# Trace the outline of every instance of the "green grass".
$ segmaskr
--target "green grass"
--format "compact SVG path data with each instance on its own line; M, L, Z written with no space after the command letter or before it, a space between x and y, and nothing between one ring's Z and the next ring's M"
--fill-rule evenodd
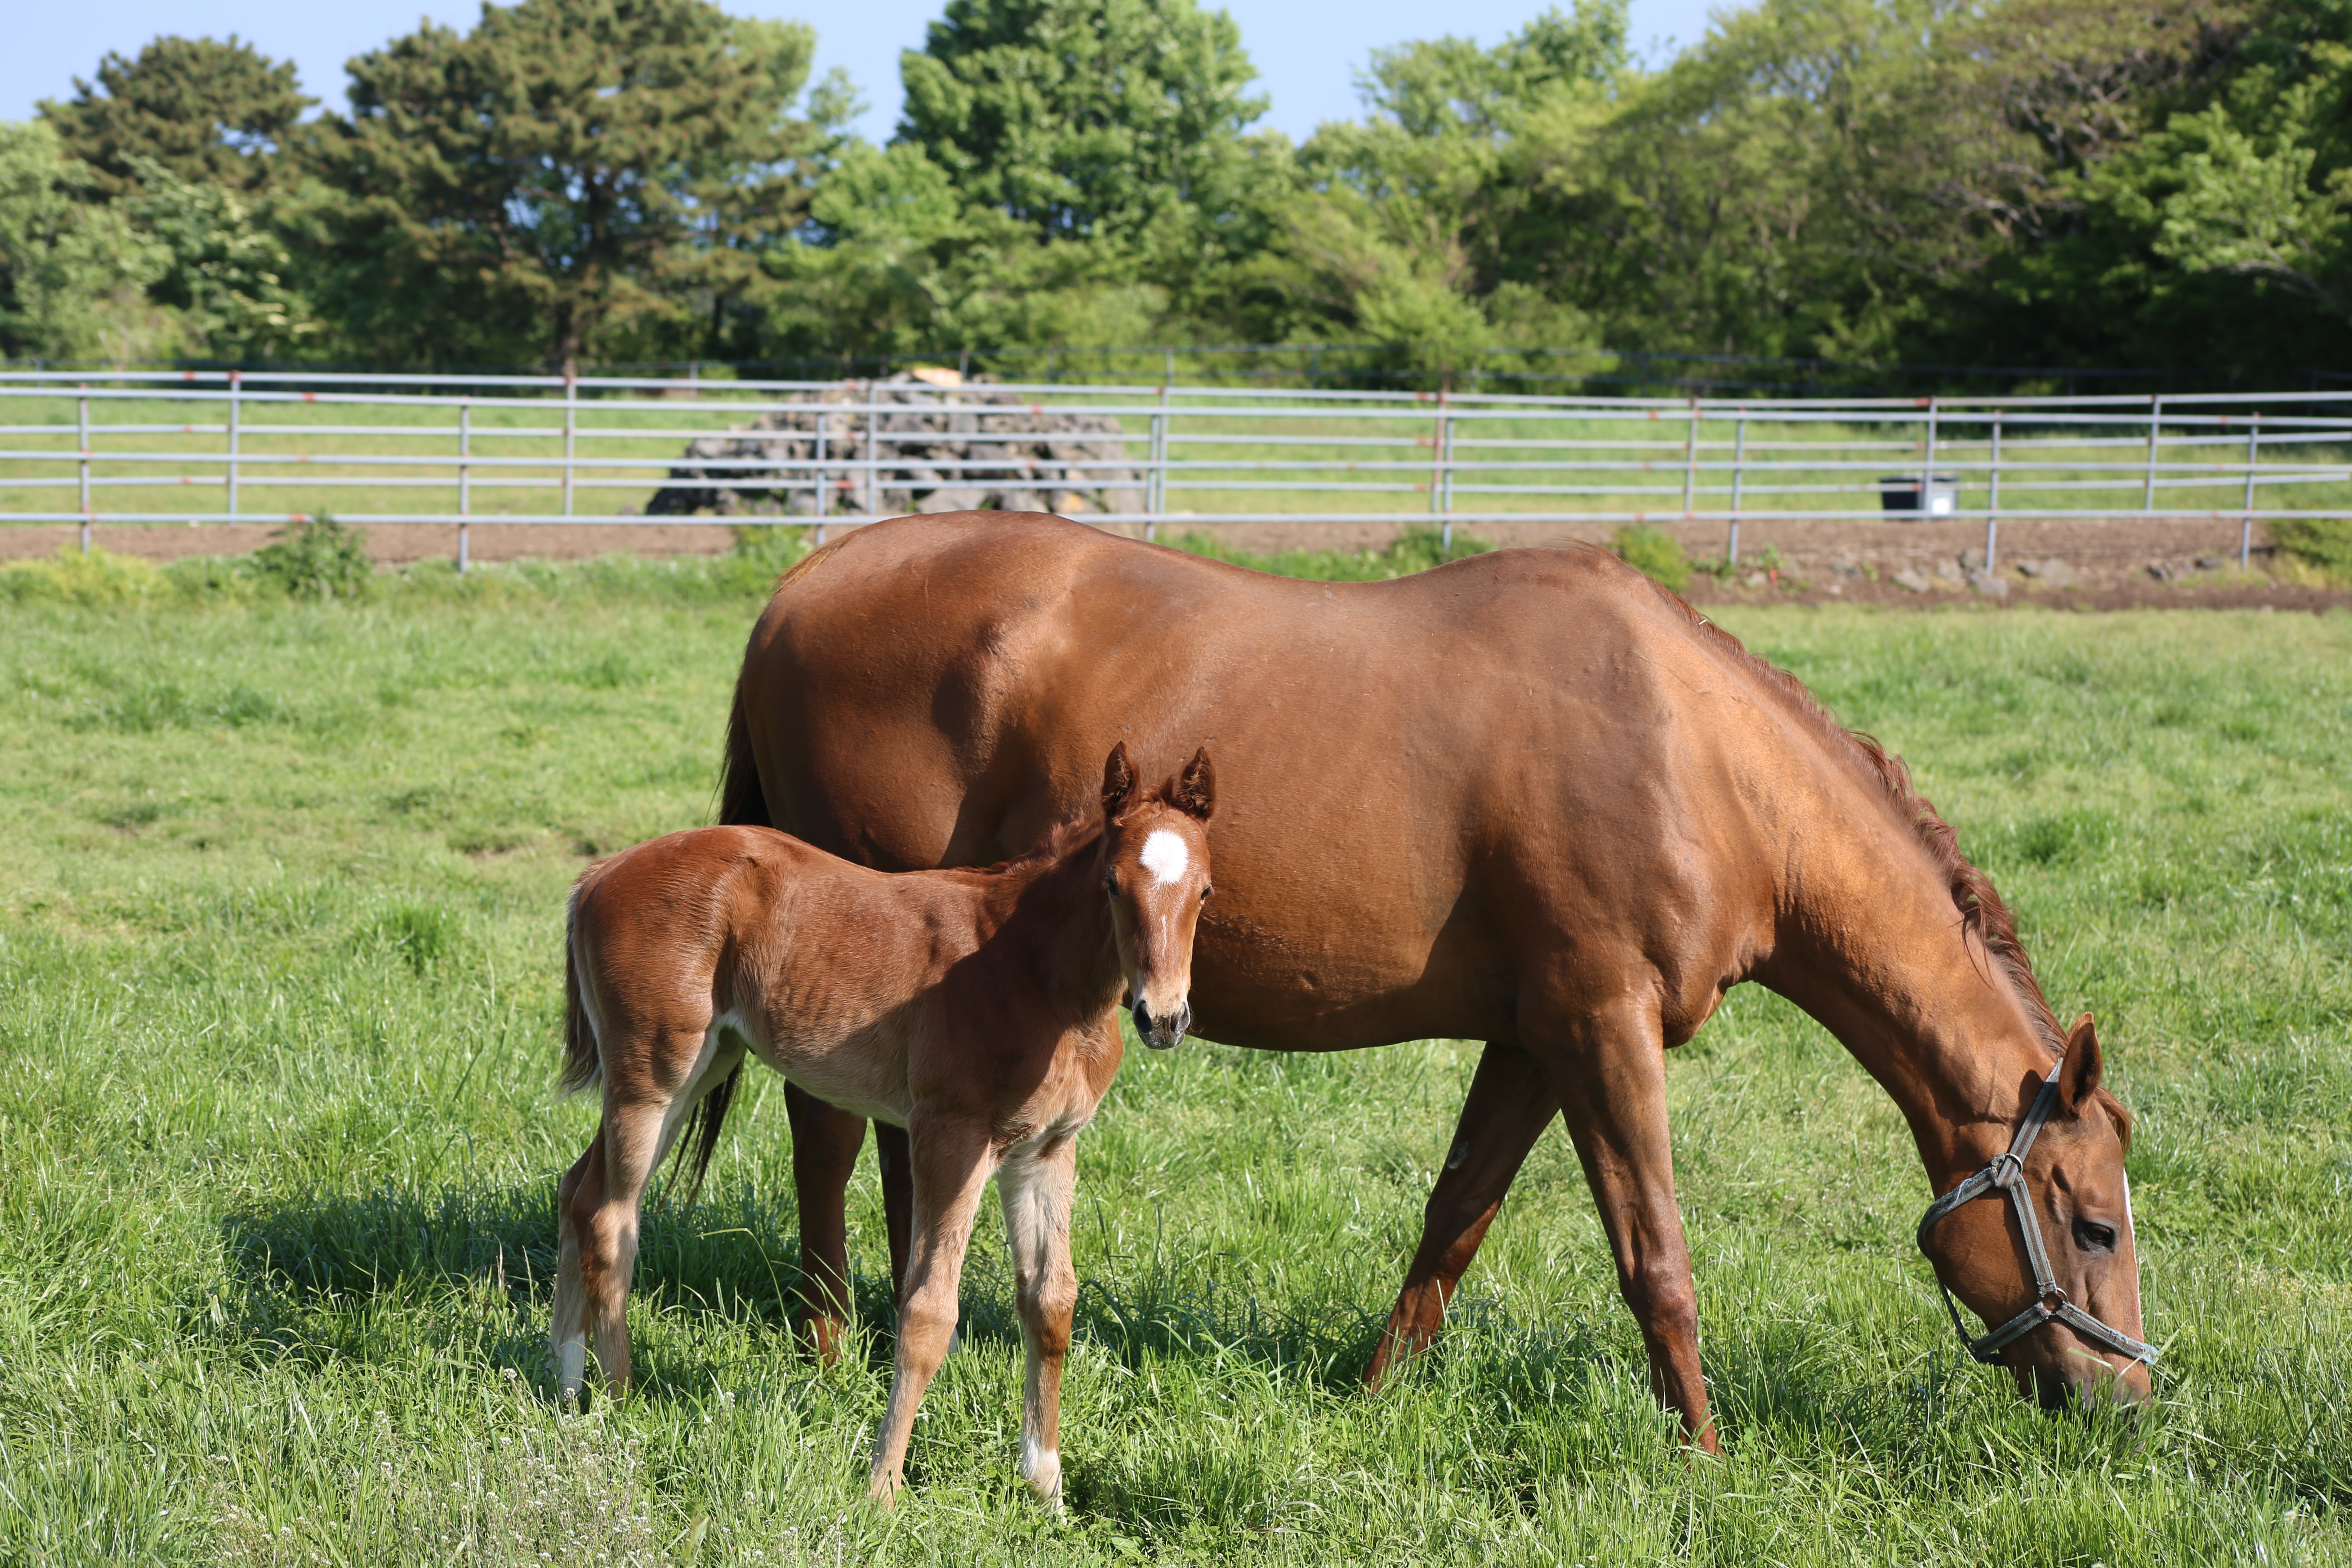
M551 1181L589 1134L592 1107L554 1101L561 896L586 857L708 817L723 709L757 591L614 565L424 579L359 603L20 605L0 616L0 1563L734 1562L2320 1563L2350 1560L2352 1339L2352 619L2278 615L1950 616L1726 609L1727 623L1903 752L2015 902L2059 1010L2095 1009L2118 1089L2141 1118L2133 1162L2162 1407L2144 1424L2042 1417L1955 1352L1910 1233L1927 1189L1893 1108L1818 1027L1748 988L1670 1066L1679 1163L1726 1459L1688 1459L1649 1402L1640 1351L1566 1139L1543 1141L1464 1288L1445 1350L1377 1399L1353 1388L1400 1275L1476 1050L1456 1041L1305 1058L1202 1047L1131 1055L1082 1152L1076 1257L1084 1287L1066 1409L1066 1522L1043 1519L1014 1476L1018 1352L1003 1242L984 1224L964 1289L967 1337L928 1399L896 1516L862 1503L863 1451L887 1386L887 1338L830 1373L794 1355L782 1321L794 1262L787 1129L772 1079L739 1109L702 1205L650 1212L634 1322L645 1385L627 1405L562 1420L545 1403ZM879 1201L869 1162L852 1193L862 1310L887 1319Z

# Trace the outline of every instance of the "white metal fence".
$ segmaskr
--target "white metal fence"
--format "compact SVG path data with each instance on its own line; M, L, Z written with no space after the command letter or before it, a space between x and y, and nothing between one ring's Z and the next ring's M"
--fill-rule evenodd
M2243 564L2257 521L2352 515L2352 393L2015 398L1688 400L1135 386L875 384L352 374L0 372L0 523L78 522L127 523L280 521L329 511L351 522L458 524L480 523L694 522L645 510L688 489L751 520L815 527L887 515L886 498L940 510L940 497L1015 496L1142 528L1265 522L1528 523L1720 522L1735 564L1742 521L1926 517L1983 521L1990 564L2002 519L2167 519L2234 521ZM919 463L910 456L910 408L927 421ZM1074 442L1072 418L1097 433Z

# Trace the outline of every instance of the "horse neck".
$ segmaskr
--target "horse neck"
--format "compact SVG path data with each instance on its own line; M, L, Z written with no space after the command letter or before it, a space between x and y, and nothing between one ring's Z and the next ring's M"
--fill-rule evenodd
M1868 813L1864 828L1846 816L1809 847L1784 905L1794 912L1761 979L1797 1003L1832 1031L1894 1099L1908 1122L1931 1180L1979 1168L2008 1143L2030 1093L2052 1064L2040 1007L1957 908L1947 871L1909 830L1888 814Z
M1099 835L1092 835L1059 856L1012 867L989 878L983 889L982 952L1003 955L998 961L1021 966L1049 998L1066 1023L1074 1026L1093 1020L1116 1001L1125 986L1109 906L1097 879Z

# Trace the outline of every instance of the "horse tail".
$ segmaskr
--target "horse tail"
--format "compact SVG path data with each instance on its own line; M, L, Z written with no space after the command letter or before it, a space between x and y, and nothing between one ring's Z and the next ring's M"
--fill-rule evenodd
M601 1078L601 1056L583 997L579 924L580 886L576 884L567 903L565 946L565 982L563 1060L559 1080L559 1089L567 1094L581 1091L596 1085Z
M721 1128L740 1079L743 1064L740 1061L728 1076L709 1090L691 1110L678 1138L674 1159L684 1169L675 1171L670 1180L673 1188L681 1178L686 1183L681 1203L690 1207L698 1199L709 1165L717 1149Z
M717 822L721 825L773 826L751 747L744 686L749 674L748 660L744 677L740 677L728 721L719 790Z

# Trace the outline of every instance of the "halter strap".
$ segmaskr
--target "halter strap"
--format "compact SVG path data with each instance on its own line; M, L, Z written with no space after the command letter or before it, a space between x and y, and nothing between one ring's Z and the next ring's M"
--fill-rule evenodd
M2053 1066L2032 1104L2009 1149L1929 1205L1916 1231L1917 1244L1925 1253L1931 1227L1964 1205L1992 1192L2005 1196L2019 1219L2035 1289L2035 1300L2024 1310L1979 1337L1970 1339L1951 1293L1938 1274L1939 1289L1958 1335L1974 1361L1996 1364L2000 1349L2049 1322L2058 1322L2126 1357L2153 1366L2159 1352L2156 1347L2121 1332L2070 1301L2057 1281L2048 1258L2038 1219L2024 1183L2024 1163L2034 1141L2057 1105L2059 1069Z

